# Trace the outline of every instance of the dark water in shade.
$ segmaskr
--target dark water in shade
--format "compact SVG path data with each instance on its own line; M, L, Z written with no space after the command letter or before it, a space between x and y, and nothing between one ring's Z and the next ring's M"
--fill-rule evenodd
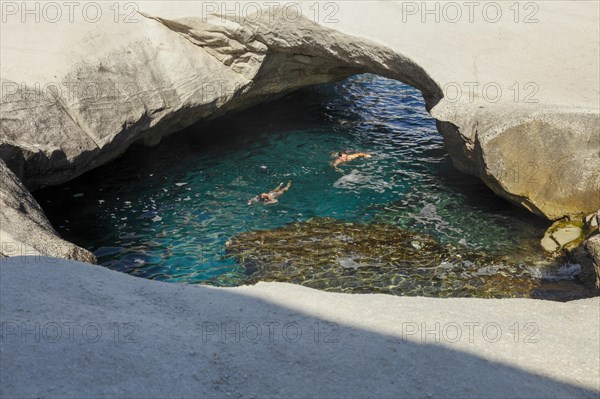
M461 174L452 168L433 119L426 113L420 92L397 82L370 75L360 75L342 82L302 90L275 102L194 126L165 140L156 148L134 147L117 160L66 184L37 192L36 196L54 225L65 238L93 251L102 265L141 277L176 282L236 285L248 281L245 269L232 258L224 256L225 242L238 233L254 230L275 228L317 217L325 217L360 223L386 223L432 235L443 243L459 243L471 249L517 256L535 256L540 249L537 244L547 224L497 197L477 179ZM250 198L290 179L293 187L274 206L246 205ZM336 171L330 166L331 154L341 150L360 150L372 154L372 159L355 161Z

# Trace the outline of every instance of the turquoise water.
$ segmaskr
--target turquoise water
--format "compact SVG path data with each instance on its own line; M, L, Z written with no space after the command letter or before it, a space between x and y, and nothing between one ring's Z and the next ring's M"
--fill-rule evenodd
M362 223L383 222L432 235L442 242L457 243L487 252L528 256L540 249L536 245L547 224L497 197L476 179L457 172L450 163L434 121L426 112L420 92L397 82L370 75L360 75L339 83L304 89L275 102L194 126L165 140L156 148L136 147L111 163L66 184L37 192L36 197L62 236L94 252L103 266L146 278L178 282L232 285L243 283L247 277L245 269L224 253L226 241L237 233L259 229L269 229L316 217L326 217ZM274 205L246 205L249 198L292 180L292 188ZM369 152L373 158L353 161L337 171L330 166L331 154L341 150Z

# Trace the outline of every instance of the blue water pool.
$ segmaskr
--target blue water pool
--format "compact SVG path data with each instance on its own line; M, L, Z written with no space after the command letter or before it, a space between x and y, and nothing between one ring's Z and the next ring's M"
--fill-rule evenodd
M236 234L253 230L276 228L317 217L326 217L363 224L384 223L431 235L443 243L456 243L471 249L514 256L528 256L538 251L537 242L547 224L497 197L478 180L460 173L452 167L432 118L426 113L420 92L400 83L371 75L359 75L341 82L301 90L275 102L199 124L166 139L157 148L135 147L113 162L66 184L42 190L35 195L62 236L94 252L102 265L141 277L177 282L234 285L243 283L247 277L246 269L225 253L225 243ZM250 198L289 180L293 186L274 206L246 205ZM373 158L356 160L336 170L331 167L332 154L341 150L369 152Z

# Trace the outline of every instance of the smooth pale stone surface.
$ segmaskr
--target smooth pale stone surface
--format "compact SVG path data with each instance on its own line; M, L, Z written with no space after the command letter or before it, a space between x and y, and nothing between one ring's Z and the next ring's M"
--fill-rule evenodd
M582 230L578 227L567 227L563 228L559 228L552 233L552 237L562 246L577 239L581 236Z
M548 252L554 252L561 248L560 247L551 237L550 233L546 232L546 233L542 239L541 242L542 247Z
M0 316L3 330L0 345L0 396L5 397L257 397L396 397L597 398L600 387L600 297L564 303L522 299L446 299L329 293L288 284L270 283L227 289L165 283L136 278L97 266L49 258L28 257L0 260Z
M583 232L582 228L571 222L557 221L548 228L541 241L541 244L544 249L549 252L554 252L564 247L568 244L577 240L582 236Z
M535 96L541 103L600 109L598 94L600 83L598 38L600 7L597 3L572 0L552 2L539 2L527 7L522 4L517 18L513 2L481 1L471 9L460 2L442 1L424 6L422 2L392 1L383 0L375 1L334 2L305 0L296 2L286 8L290 21L296 20L296 3L302 7L302 16L323 26L380 43L409 57L423 67L433 79L443 86L450 82L462 84L476 81L481 86L490 83L498 83L503 88L500 101L516 106L510 87L516 82L534 82L541 88ZM141 11L171 19L183 18L192 16L207 17L221 13L239 21L253 19L251 1L196 2L190 1L148 2L137 2ZM473 90L474 102L480 104L486 103L482 90ZM462 16L456 20L454 13L457 3ZM469 102L466 85L462 100ZM494 14L500 8L500 19Z

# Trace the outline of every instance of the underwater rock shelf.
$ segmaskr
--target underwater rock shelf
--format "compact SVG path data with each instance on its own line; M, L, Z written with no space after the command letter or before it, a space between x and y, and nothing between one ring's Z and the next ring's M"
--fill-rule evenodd
M506 297L532 297L563 300L594 295L571 281L538 278L544 272L549 275L557 272L558 263L541 265L517 263L507 257L493 256L456 245L441 244L429 235L412 232L386 224L366 224L346 223L330 219L313 219L306 222L293 223L283 228L242 233L232 238L227 244L227 253L245 266L249 275L249 282L267 281L290 282L327 291L354 293L379 293L422 296L499 298Z

